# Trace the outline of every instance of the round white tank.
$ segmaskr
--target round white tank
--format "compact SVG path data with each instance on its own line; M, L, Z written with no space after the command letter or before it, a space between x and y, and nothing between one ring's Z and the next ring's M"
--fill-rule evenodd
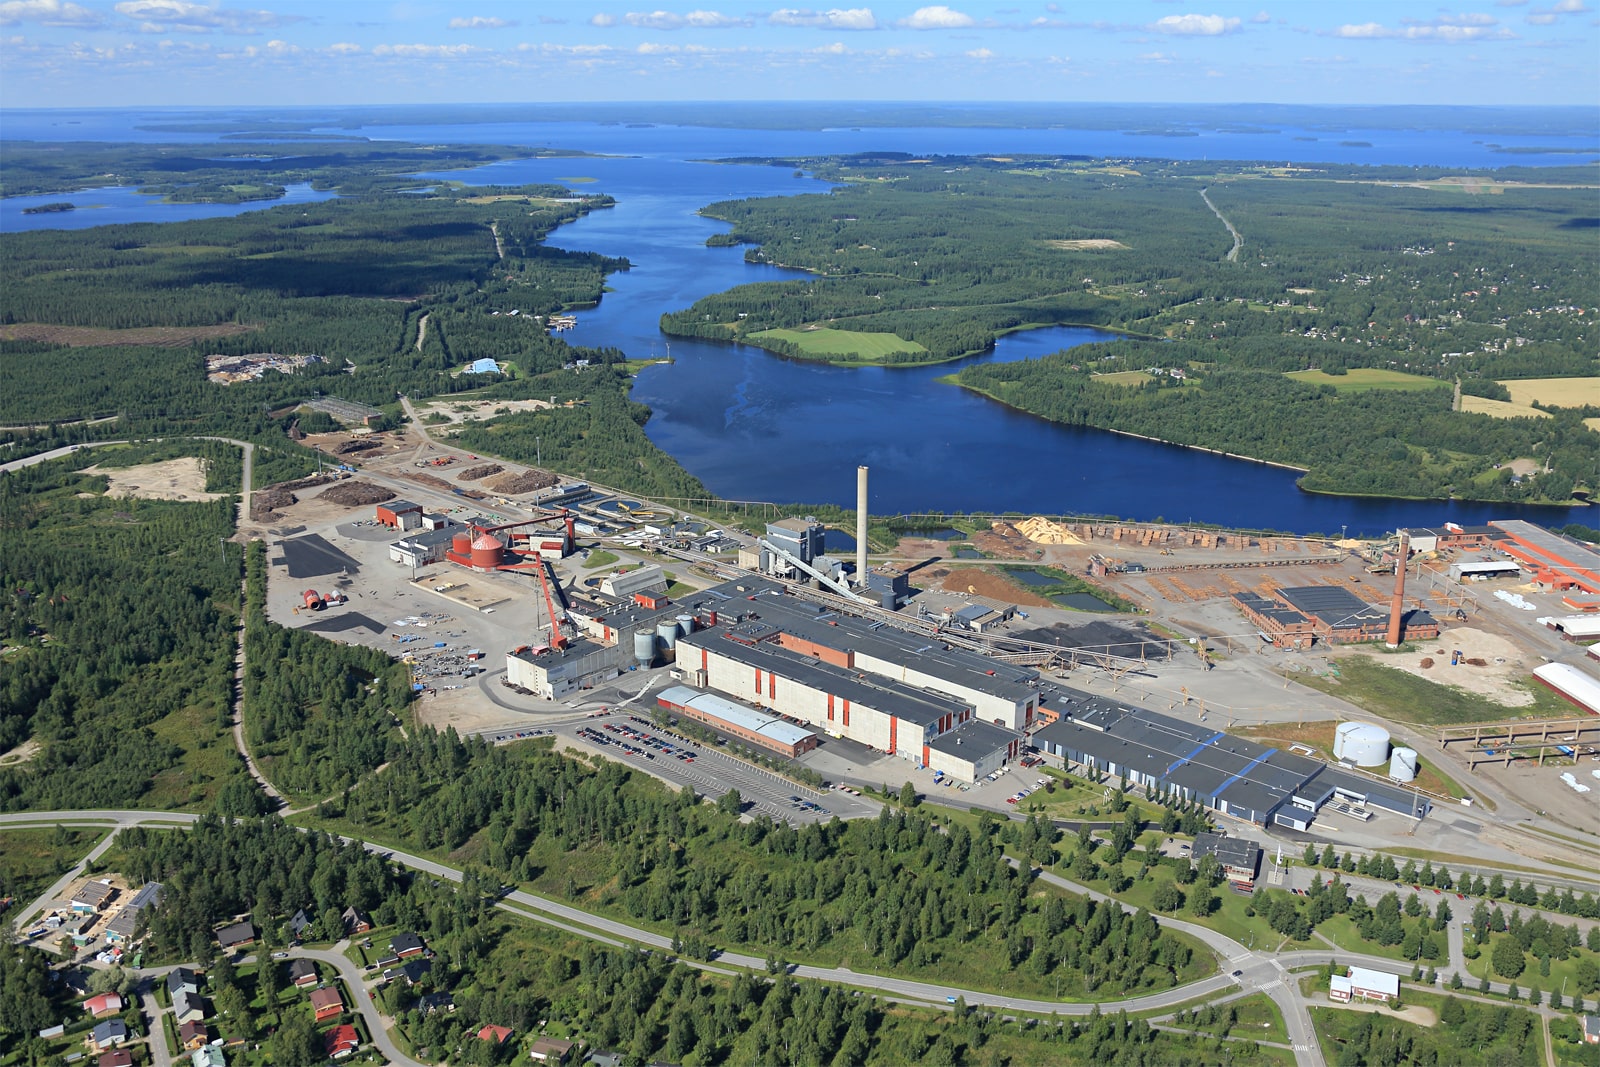
M1337 726L1333 751L1336 759L1364 767L1381 765L1389 759L1390 734L1385 730L1375 725L1347 721Z
M1418 767L1418 755L1415 750L1403 747L1398 747L1393 750L1390 761L1389 778L1399 782L1411 782L1416 778Z

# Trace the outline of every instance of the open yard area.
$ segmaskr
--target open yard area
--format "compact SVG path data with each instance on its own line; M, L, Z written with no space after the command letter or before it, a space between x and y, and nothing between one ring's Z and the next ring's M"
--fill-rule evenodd
M1314 385L1331 385L1341 393L1374 390L1394 390L1411 391L1445 387L1446 383L1439 379L1374 368L1353 368L1343 375L1331 375L1319 370L1288 372L1287 377Z
M226 494L210 493L205 490L206 476L197 457L184 457L156 463L123 468L104 468L98 465L86 469L86 473L104 476L109 482L108 494L113 497L127 496L161 500L200 501L217 499Z
M1562 717L1570 713L1571 706L1542 688L1528 684L1533 699L1523 706L1510 707L1494 699L1456 686L1432 682L1386 666L1377 656L1356 654L1334 660L1335 675L1295 674L1295 680L1316 690L1336 696L1383 718L1412 724L1437 725L1496 721L1515 718Z
M757 345L777 341L794 346L805 357L871 362L877 362L896 355L920 355L927 351L921 344L903 339L892 333L846 331L826 328L807 329L772 329L749 334L747 339Z

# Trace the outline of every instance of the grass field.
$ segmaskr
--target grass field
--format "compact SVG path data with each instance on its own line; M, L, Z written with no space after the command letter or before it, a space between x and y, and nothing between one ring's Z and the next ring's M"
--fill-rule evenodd
M1509 708L1478 694L1417 678L1404 672L1387 668L1371 656L1358 655L1336 660L1337 676L1294 675L1294 680L1325 693L1344 699L1378 716L1402 722L1437 726L1527 718L1568 718L1571 706L1540 686L1530 686L1535 698L1531 705Z
M57 828L44 829L6 829L0 835L0 895L15 895L20 902L29 902L91 850L104 834L103 830Z
M1150 381L1154 380L1150 374L1144 371L1118 371L1092 375L1094 381L1102 384L1126 386L1138 386Z
M1340 393L1374 390L1399 391L1415 391L1445 387L1446 383L1436 379L1387 370L1371 368L1353 368L1343 375L1330 375L1318 370L1290 372L1286 376L1295 380L1316 385L1331 385Z
M1462 410L1466 412L1486 414L1496 418L1551 417L1548 412L1537 410L1525 405L1479 397L1462 396Z
M746 339L757 344L767 341L781 341L793 345L807 358L844 359L861 362L877 362L898 354L924 355L927 350L919 343L905 340L892 333L872 333L819 328L811 330L773 329L749 334Z

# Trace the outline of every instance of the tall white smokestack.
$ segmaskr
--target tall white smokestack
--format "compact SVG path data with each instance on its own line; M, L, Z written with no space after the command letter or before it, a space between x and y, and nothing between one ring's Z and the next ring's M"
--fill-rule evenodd
M858 587L865 586L867 578L868 483L868 466L858 466L857 475L857 523L856 538L857 542L856 583Z

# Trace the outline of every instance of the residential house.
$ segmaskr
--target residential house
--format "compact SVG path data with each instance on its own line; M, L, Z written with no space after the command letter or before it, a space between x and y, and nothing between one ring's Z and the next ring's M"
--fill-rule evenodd
M1197 865L1202 856L1214 856L1229 881L1247 889L1253 888L1260 866L1263 850L1252 841L1240 838L1226 837L1213 833L1198 833L1195 838L1190 860Z
M417 985L431 970L431 961L426 959L414 959L407 962L402 966L389 968L383 972L383 980L386 984L403 978L409 988Z
M80 913L99 913L116 894L116 889L107 882L90 880L73 893L70 903L71 910Z
M487 1024L478 1031L476 1036L481 1040L490 1042L497 1045L503 1044L511 1039L514 1032L512 1028L491 1024Z
M533 1043L530 1049L530 1057L536 1061L548 1064L566 1064L576 1046L575 1042L558 1039L540 1038Z
M406 959L422 954L427 950L421 938L413 932L407 932L395 936L391 941L389 947L391 952L400 959Z
M116 1049L98 1056L95 1067L132 1067L133 1057L130 1051L123 1049Z
M179 1030L180 1041L184 1049L189 1050L197 1049L209 1042L209 1032L204 1023L197 1021L193 1021L181 1024Z
M310 995L310 1001L316 1021L321 1022L328 1019L337 1017L344 1012L344 1005L340 991L335 987L322 987L312 991Z
M181 989L172 996L175 1021L180 1024L191 1022L198 1022L206 1017L208 1013L203 999L197 993L192 993L185 989Z
M1329 1000L1348 1002L1354 999L1388 1001L1399 996L1399 976L1386 972L1351 966L1344 976L1335 975L1330 978Z
M252 923L247 921L236 923L223 927L215 933L222 948L227 951L253 943L257 938L257 933Z
M419 998L415 1006L417 1010L425 1014L431 1014L438 1011L453 1013L455 1008L452 994L446 992L427 993Z
M84 1002L84 1010L97 1019L120 1013L124 1007L124 1000L119 993L113 991L99 994L90 998Z
M1584 1043L1591 1044L1600 1044L1600 1014L1584 1014L1582 1021L1582 1038Z
M312 921L304 909L298 909L289 921L289 928L292 938L297 941L302 940L312 925Z
M90 1041L96 1049L108 1049L119 1045L128 1040L129 1034L126 1026L121 1019L112 1018L102 1021L93 1028L90 1035Z
M227 1067L223 1049L213 1045L206 1045L191 1052L190 1057L191 1067Z
M297 987L303 988L316 985L319 981L318 970L314 962L307 959L297 959L290 963L288 974L291 983Z
M166 987L170 997L175 998L180 991L186 991L191 994L198 994L200 986L200 979L198 973L187 967L179 966L167 974Z
M372 928L372 924L368 916L353 906L348 906L341 915L346 934L351 936L369 932Z
M359 1037L355 1028L347 1024L342 1024L331 1029L325 1036L325 1049L329 1058L337 1060L351 1056L359 1047Z

